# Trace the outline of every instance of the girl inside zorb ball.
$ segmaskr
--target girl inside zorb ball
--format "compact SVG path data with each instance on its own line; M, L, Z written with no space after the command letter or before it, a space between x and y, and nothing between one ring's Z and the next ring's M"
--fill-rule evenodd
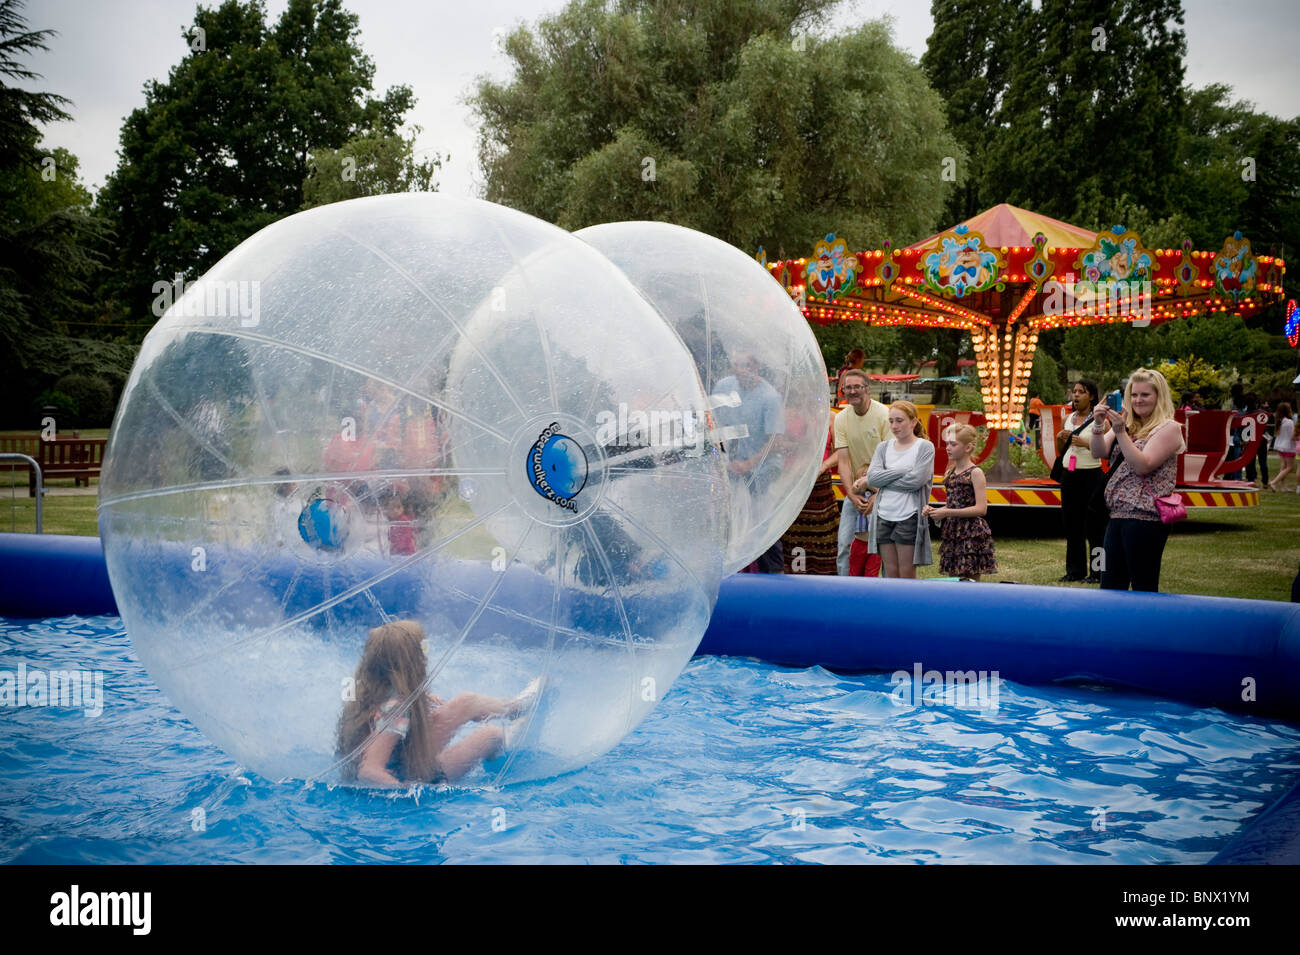
M354 199L291 216L250 238L189 288L148 335L118 408L101 482L100 529L118 606L143 664L179 710L233 757L266 777L398 784L439 781L484 785L551 775L579 767L617 744L660 700L697 647L716 600L728 530L728 481L698 372L680 339L613 264L581 241L537 219L488 203L429 194Z

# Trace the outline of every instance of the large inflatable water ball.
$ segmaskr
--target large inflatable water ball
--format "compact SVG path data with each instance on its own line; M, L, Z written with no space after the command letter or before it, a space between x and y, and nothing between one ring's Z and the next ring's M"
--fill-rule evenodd
M429 691L446 700L464 691L511 699L537 677L542 690L510 728L507 749L465 779L469 785L539 777L578 767L616 744L660 699L697 647L716 600L727 530L727 478L720 451L706 441L707 397L683 343L614 265L578 238L534 218L490 203L431 195L398 195L343 202L291 216L252 236L179 296L148 336L126 387L109 442L101 487L100 526L114 593L140 658L174 704L216 743L268 778L345 779L348 754L336 752L336 732L371 627L413 619L424 631Z
M716 431L726 453L731 486L731 529L726 558L727 573L741 569L759 557L784 534L804 507L822 461L829 423L827 375L820 349L803 315L786 292L755 260L721 240L686 228L658 222L625 222L592 226L575 233L616 263L679 333L693 355L712 404Z

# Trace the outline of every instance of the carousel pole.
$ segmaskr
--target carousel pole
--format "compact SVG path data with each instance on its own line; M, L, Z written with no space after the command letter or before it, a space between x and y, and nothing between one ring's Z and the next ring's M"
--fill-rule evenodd
M988 479L996 483L1010 483L1023 479L1023 474L1010 462L1009 433L1022 419L1027 393L1027 385L1037 341L1037 332L1013 319L972 333L972 337L981 384L987 427L1007 433L1007 441L1000 436L996 447L994 464L988 473Z

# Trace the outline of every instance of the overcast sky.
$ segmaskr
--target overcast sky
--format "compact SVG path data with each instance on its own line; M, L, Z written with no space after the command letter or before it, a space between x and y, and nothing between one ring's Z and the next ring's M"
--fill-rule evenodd
M196 0L29 0L25 9L29 29L56 29L49 51L31 58L28 65L45 78L33 87L69 97L73 119L46 128L46 147L63 146L78 156L86 185L97 189L115 166L119 132L126 115L144 102L142 86L149 79L163 80L187 52L179 31L192 23ZM564 0L473 0L464 3L421 0L346 0L345 6L359 15L362 47L376 64L375 91L400 83L411 85L419 101L407 121L423 128L416 148L450 155L439 176L443 192L476 196L480 188L472 117L461 101L477 75L507 76L507 60L496 48L494 37L518 23L561 9ZM1258 109L1287 119L1300 115L1300 82L1294 58L1299 33L1293 0L1240 0L1231 6L1219 0L1184 0L1188 82L1199 87L1216 81L1233 86L1237 97L1255 103ZM889 14L893 18L895 43L919 59L933 26L925 0L849 0L834 19L840 27ZM268 20L275 22L288 0L267 0Z

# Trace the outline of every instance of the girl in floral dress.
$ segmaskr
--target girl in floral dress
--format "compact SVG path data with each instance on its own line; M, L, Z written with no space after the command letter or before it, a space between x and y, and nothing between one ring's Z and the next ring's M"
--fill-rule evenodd
M986 479L981 469L971 462L978 434L969 424L953 425L948 431L945 446L950 460L944 481L947 501L943 507L926 506L925 513L942 524L942 542L940 548L940 570L943 575L979 580L981 575L996 572L997 568L991 531L984 516L987 511Z

